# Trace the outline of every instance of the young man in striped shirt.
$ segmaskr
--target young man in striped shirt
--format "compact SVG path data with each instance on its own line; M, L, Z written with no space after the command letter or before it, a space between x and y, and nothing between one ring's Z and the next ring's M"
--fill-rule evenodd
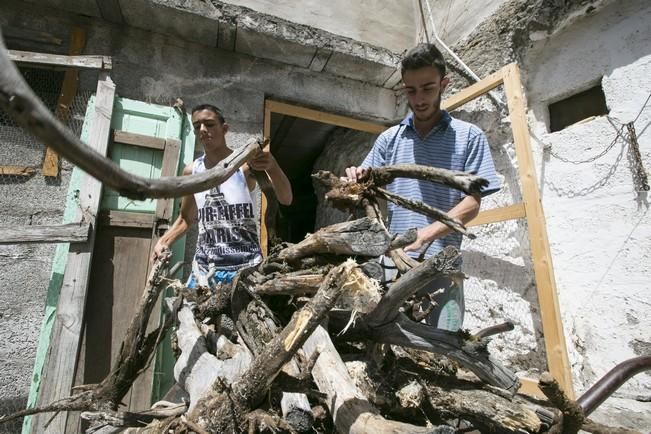
M499 191L499 186L488 144L483 132L475 125L453 118L445 111L440 108L442 94L449 82L443 57L439 50L432 44L419 44L408 52L401 63L402 78L411 113L399 124L390 128L379 136L370 152L359 167L346 168L346 177L351 181L355 181L364 174L367 168L399 164L416 164L474 173L488 180L489 184L480 195L469 195L442 185L413 179L398 178L388 186L388 190L396 194L431 205L466 223L477 215L481 204L481 197ZM388 208L389 230L393 233L402 233L413 227L418 228L418 239L403 250L415 258L427 247L426 257L432 256L450 244L460 249L461 235L453 232L445 225L420 214L389 203ZM449 279L441 279L430 286L429 292L445 289L435 297L436 306L426 319L427 323L438 328L455 331L461 328L464 315L463 284Z

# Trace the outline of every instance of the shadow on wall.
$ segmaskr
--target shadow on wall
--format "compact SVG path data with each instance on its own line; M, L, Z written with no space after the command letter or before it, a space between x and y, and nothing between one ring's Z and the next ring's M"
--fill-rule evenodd
M22 397L18 397L0 400L0 414L7 415L12 414L25 408L27 401L27 395ZM21 432L23 420L23 418L19 418L0 425L0 434L13 434Z

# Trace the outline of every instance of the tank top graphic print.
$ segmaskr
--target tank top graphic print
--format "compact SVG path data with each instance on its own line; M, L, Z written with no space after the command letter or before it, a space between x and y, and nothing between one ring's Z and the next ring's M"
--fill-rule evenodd
M214 264L215 268L219 270L237 270L246 266L258 264L262 259L251 197L242 168L220 185L194 195L198 211L198 235L195 256L195 260L201 267L208 269L210 264ZM204 155L193 162L192 174L205 172Z

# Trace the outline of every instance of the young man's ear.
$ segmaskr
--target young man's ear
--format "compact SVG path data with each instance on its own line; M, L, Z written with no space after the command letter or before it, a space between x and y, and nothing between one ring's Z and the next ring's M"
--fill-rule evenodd
M229 130L229 124L225 122L222 125L222 129L225 135Z
M446 76L441 79L441 84L440 88L442 93L450 83L451 81L449 76Z

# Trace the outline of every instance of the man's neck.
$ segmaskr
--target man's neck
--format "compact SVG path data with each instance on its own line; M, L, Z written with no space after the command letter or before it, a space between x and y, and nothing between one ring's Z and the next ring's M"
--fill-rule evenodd
M427 136L432 130L440 121L442 117L442 112L439 108L429 119L425 120L419 120L414 116L413 120L414 122L414 127L420 136L423 137Z
M206 151L204 159L204 166L209 169L217 165L221 161L230 155L234 151L225 146L224 147L214 151L210 152Z

